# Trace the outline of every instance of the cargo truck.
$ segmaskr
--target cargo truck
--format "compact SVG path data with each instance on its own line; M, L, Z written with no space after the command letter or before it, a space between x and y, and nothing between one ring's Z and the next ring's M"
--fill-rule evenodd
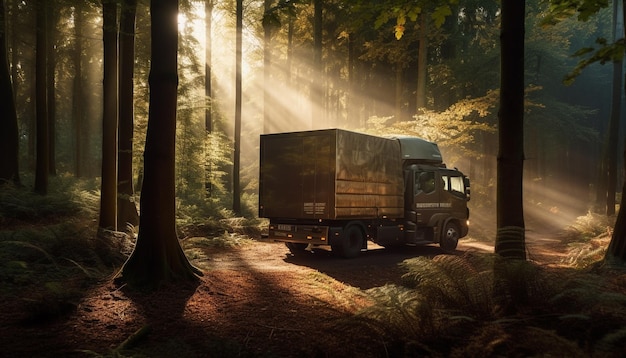
M284 242L292 253L299 254L318 246L330 246L333 252L347 258L358 256L360 252L366 250L369 241L384 247L438 243L444 251L455 251L459 239L467 235L469 222L470 181L461 171L445 167L437 144L419 138L407 136L382 137L338 129L328 129L260 135L259 217L270 219L267 239Z

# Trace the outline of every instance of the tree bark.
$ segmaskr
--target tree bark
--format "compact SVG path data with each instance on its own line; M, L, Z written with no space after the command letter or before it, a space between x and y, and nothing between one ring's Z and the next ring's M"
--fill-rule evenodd
M117 163L118 99L118 31L117 4L115 0L102 0L103 14L104 75L103 84L103 121L101 185L100 218L99 227L103 229L117 230Z
M272 29L269 21L264 21L264 41L263 45L264 55L263 68L264 82L263 101L264 105L263 122L263 133L271 133L276 131L275 126L272 122L272 116L271 112L274 108L274 104L272 103L273 97L273 92L272 94L273 87L271 82L272 80L272 62L271 53L272 55L271 47ZM264 9L266 16L272 5L272 0L264 0Z
M612 236L604 258L604 263L611 265L618 265L622 266L626 264L626 194L626 178L625 176L622 188L622 197L620 203L620 208L616 220ZM620 0L622 23L626 23L626 7L623 6L623 1ZM623 26L621 30L621 35L626 36L626 26ZM624 167L626 168L626 148L623 154ZM626 93L626 77L624 81L624 93Z
M237 0L236 17L236 83L235 106L234 144L233 177L233 210L237 215L241 215L240 170L240 147L242 104L242 40L243 18L243 0Z
M72 110L73 132L74 156L74 166L75 176L79 178L83 176L83 158L82 137L81 135L84 118L83 94L82 54L83 50L82 41L80 36L83 25L83 10L81 6L77 5L74 11L74 35L75 39L72 59L74 70L74 74L72 94Z
M127 225L137 226L139 222L138 214L134 199L133 172L133 139L134 117L134 85L133 81L134 75L135 43L135 25L137 0L123 0L120 18L119 55L119 126L118 131L119 137L117 187L118 193L117 208L117 223L121 230L125 230Z
M6 9L4 0L0 0L0 67L0 103L0 107L3 108L3 113L0 119L0 184L4 181L10 182L16 185L20 185L19 166L18 155L19 157L19 143L17 115L12 84L9 67L7 42Z
M57 59L55 46L56 38L56 25L59 12L51 1L47 10L47 45L47 83L48 131L49 135L48 148L49 155L48 158L49 162L48 169L50 176L55 176L57 172L56 165L56 76L55 72Z
M177 69L178 25L177 23L178 0L152 0L150 5L151 21L151 68L149 77L150 93L149 116L144 155L144 178L140 200L141 216L137 241L133 252L118 275L117 280L125 282L132 286L155 289L167 282L195 280L202 273L189 263L178 241L175 224L175 149L178 76Z
M323 0L313 0L314 9L313 30L314 34L313 35L314 46L313 51L313 76L311 93L312 98L311 103L312 108L311 129L324 128L328 125L326 117L324 115L324 108L323 71L322 55L323 47Z
M419 43L418 56L418 69L416 97L416 113L417 113L426 108L426 94L427 72L428 48L428 17L424 13L420 15Z
M208 135L213 132L213 104L212 77L212 21L214 0L206 0L205 3L205 83L205 96L206 100L205 117L205 129ZM209 151L210 143L207 142L205 151L207 159L205 159L206 166L205 171L205 191L207 198L212 196L213 187L211 179L211 174L213 169L211 165L212 161L208 159L210 155Z
M38 0L36 4L36 80L35 88L36 100L36 167L34 191L39 194L46 195L48 190L49 162L49 144L47 96L47 61L46 57L47 47L46 25L47 19L46 10L48 3L44 0Z
M522 191L523 187L524 137L523 114L524 108L524 36L525 0L506 0L502 2L501 17L501 75L500 108L498 114L499 149L497 161L497 233L495 247L495 252L504 258L526 259L523 204L523 198Z

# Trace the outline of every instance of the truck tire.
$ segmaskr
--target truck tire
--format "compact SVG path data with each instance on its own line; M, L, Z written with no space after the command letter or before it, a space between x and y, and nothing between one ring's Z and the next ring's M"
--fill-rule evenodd
M292 254L296 256L298 255L302 255L307 252L306 251L308 244L304 243L298 243L286 242L285 244Z
M331 246L332 251L345 258L353 258L359 255L364 242L364 237L363 232L358 226L354 225L350 225L342 234L341 242Z
M455 250L458 244L458 240L459 240L461 233L459 225L454 221L451 220L446 223L443 231L442 231L439 244L442 249L447 252L451 252Z

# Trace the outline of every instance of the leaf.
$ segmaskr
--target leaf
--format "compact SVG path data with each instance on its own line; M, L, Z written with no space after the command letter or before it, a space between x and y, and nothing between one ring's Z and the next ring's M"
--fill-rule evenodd
M437 28L441 27L445 21L446 17L451 15L452 13L451 9L450 9L449 5L443 5L436 7L432 15L432 17L434 21Z
M397 40L400 40L403 36L405 28L403 25L396 25L394 28L395 36Z
M590 47L585 47L576 51L572 56L575 57L579 57L592 52L594 51L594 48Z

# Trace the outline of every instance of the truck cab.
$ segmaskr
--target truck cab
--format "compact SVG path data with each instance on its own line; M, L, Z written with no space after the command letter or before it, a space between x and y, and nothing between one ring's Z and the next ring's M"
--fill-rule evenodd
M405 174L407 186L405 193L405 202L407 213L405 217L408 227L414 226L415 230L407 230L405 237L406 243L426 243L439 242L442 248L449 250L455 250L459 238L466 236L468 231L469 210L467 206L470 196L469 178L463 175L459 170L436 166L411 164L405 170Z

